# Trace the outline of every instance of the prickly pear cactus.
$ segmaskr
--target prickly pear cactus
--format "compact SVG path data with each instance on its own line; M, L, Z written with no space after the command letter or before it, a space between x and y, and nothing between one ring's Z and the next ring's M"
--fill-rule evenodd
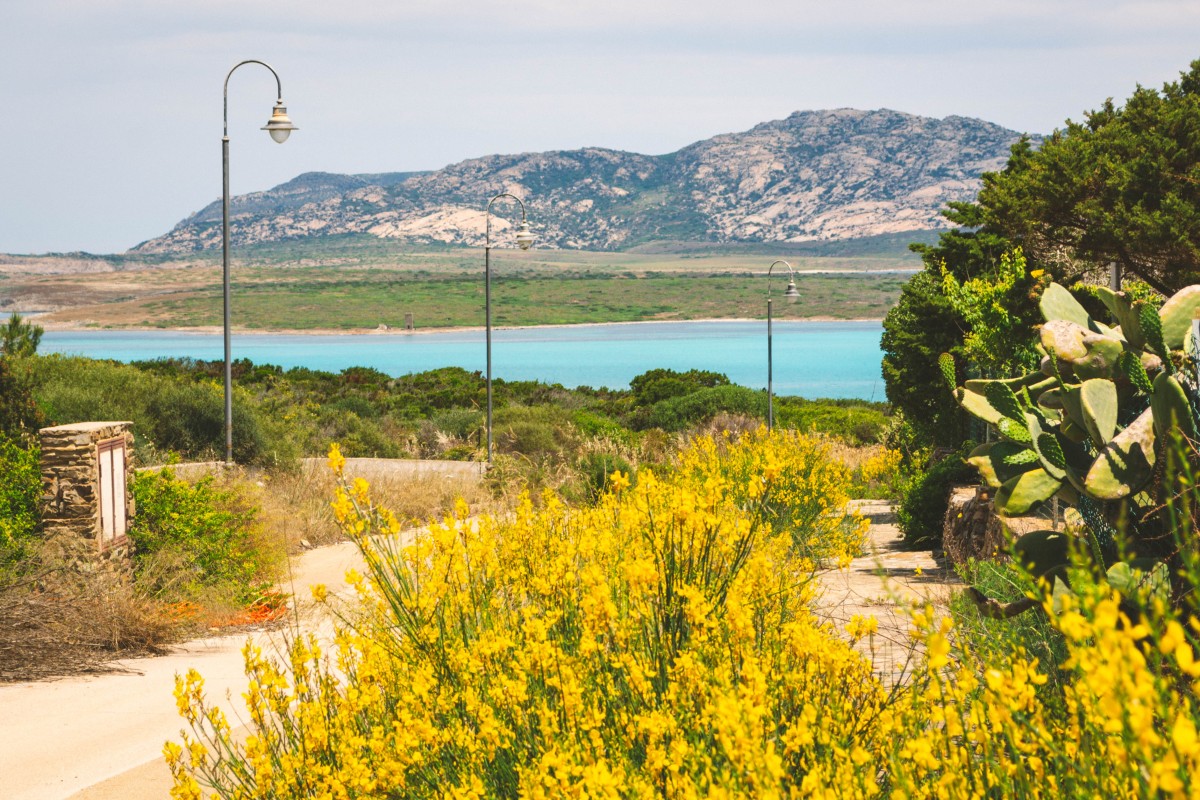
M1107 323L1095 319L1062 285L1050 284L1039 303L1045 320L1039 331L1043 359L1039 371L1009 380L971 380L953 390L962 408L992 425L999 439L980 446L967 459L996 491L995 506L1003 516L1023 515L1054 496L1075 506L1083 495L1116 515L1118 510L1134 518L1159 503L1152 486L1168 433L1175 428L1191 439L1198 438L1194 393L1180 372L1195 367L1185 354L1192 351L1191 319L1200 311L1200 285L1183 289L1158 309L1143 301L1131 302L1124 293L1093 287L1113 318Z

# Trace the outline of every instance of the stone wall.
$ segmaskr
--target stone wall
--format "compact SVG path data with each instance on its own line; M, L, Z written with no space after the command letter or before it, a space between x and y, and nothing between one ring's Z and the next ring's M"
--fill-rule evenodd
M45 428L40 431L42 485L41 508L44 535L48 543L68 562L78 566L105 561L124 562L128 560L129 546L124 530L116 531L110 541L103 541L100 509L101 499L99 449L101 444L114 441L124 442L126 474L116 482L119 487L113 501L124 505L126 519L131 518L134 510L128 484L128 475L132 465L132 435L130 422L89 422Z

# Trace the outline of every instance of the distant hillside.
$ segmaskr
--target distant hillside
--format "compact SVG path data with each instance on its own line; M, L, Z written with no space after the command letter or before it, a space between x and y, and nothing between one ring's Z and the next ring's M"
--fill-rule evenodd
M981 120L952 116L940 120L888 110L801 111L743 132L715 136L666 155L650 156L599 148L487 157L467 160L433 172L360 175L308 173L270 190L234 198L230 234L238 246L334 235L360 234L428 243L482 245L484 237L483 204L498 192L508 191L525 198L540 246L620 251L657 242L771 243L845 240L946 228L938 212L948 202L974 199L983 172L1001 170L1019 133ZM179 223L172 231L135 247L141 253L181 253L220 247L220 205L217 201ZM497 205L496 214L509 218L514 212L509 205ZM494 218L494 232L502 236L509 223Z

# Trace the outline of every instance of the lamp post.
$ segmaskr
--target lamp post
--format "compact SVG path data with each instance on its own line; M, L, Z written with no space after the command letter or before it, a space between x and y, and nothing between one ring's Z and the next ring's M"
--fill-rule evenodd
M530 230L526 218L526 210L524 202L518 197L510 193L503 192L491 198L485 206L485 302L486 354L486 384L487 404L486 413L487 461L488 469L493 465L493 421L492 358L492 333L490 291L491 208L493 203L502 198L508 198L517 202L521 209L521 222L514 237L521 250L528 250L534 241L535 237Z
M229 79L238 68L248 64L258 64L268 69L275 78L277 86L277 100L270 119L262 129L267 131L275 142L282 144L296 127L292 123L283 104L280 78L275 70L265 62L251 59L239 62L227 74L224 84L224 124L222 142L222 166L223 174L222 221L224 380L225 463L232 465L232 392L230 298L230 243L229 220L230 194L229 166L228 103L228 91Z
M776 260L770 265L767 275L768 292L767 297L767 351L768 381L767 385L768 397L768 412L767 421L768 431L773 430L773 395L772 374L773 370L772 357L772 302L770 290L770 279L773 268L777 265L782 264L787 267L789 274L789 281L783 297L793 303L799 299L800 295L795 284L794 271L788 262L783 260Z

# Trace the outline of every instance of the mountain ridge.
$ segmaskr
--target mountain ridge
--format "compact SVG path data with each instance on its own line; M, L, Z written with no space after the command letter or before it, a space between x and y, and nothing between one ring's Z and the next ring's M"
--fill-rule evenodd
M865 111L845 108L795 112L786 118L760 123L746 131L720 134L658 156L599 147L481 156L431 171L351 174L308 172L266 191L235 197L231 204L230 236L235 245L294 240L312 236L359 234L421 242L479 246L484 240L484 203L502 191L523 197L540 246L618 251L661 240L725 243L837 240L947 228L939 212L947 202L973 200L984 172L1001 170L1019 133L985 121L954 115L938 119L884 109ZM139 244L132 253L186 253L220 246L220 203L216 201L189 216L164 235ZM508 203L493 207L493 235L502 242L516 211Z

